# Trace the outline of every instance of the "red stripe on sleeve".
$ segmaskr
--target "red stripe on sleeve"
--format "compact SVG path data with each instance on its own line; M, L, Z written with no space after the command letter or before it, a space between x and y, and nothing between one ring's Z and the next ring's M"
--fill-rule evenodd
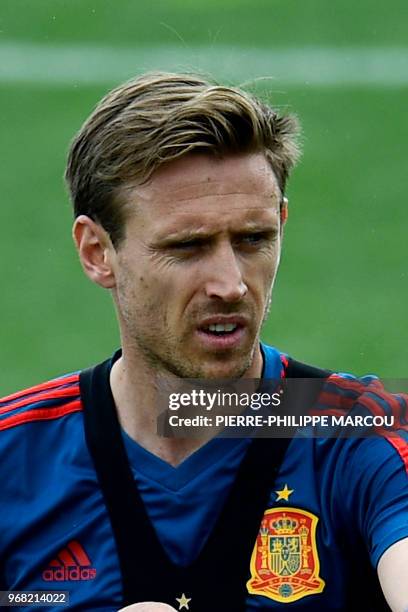
M408 427L401 424L401 419L403 412L403 408L397 398L394 394L379 390L374 390L373 392L387 403L391 410L392 415L393 415L396 423L395 427L405 429ZM399 396L405 403L407 405L408 400L408 396L405 394L398 394Z
M392 446L396 449L402 460L405 466L406 471L408 476L408 444L403 438L395 436L391 436L387 435L388 436L384 436Z
M12 404L2 408L0 408L0 414L8 412L18 408L24 407L36 402L45 400L50 399L57 399L65 397L71 397L80 395L79 385L75 385L63 389L59 389L48 391L43 390L37 394L30 396Z
M371 381L369 386L364 385L359 379L351 380L343 377L337 374L331 374L328 379L327 382L332 384L340 388L340 389L353 391L357 394L361 394L369 390L372 384ZM380 385L379 389L383 389L383 385ZM378 385L375 385L376 390Z
M62 385L71 383L79 381L79 374L74 374L64 378L60 378L37 385L5 397L0 398L0 402L6 402L14 400L24 396L36 393L57 387Z
M364 406L369 410L372 415L377 416L384 416L384 411L382 407L372 398L367 396L368 395L363 395L358 398L357 403L358 403Z
M280 354L281 364L282 362L281 374L281 378L285 378L286 376L286 372L289 363L287 358L284 355Z
M8 429L18 425L34 421L49 420L55 419L66 415L75 412L83 410L81 400L78 399L56 408L37 409L33 409L26 412L10 416L0 421L0 430Z

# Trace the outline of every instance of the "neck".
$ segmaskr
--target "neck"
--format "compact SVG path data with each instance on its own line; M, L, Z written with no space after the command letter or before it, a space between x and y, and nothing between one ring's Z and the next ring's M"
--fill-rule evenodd
M163 382L170 383L178 381L175 377L169 374L167 376L147 365L143 359L124 349L121 358L113 365L110 376L110 383L120 423L123 428L130 437L147 450L172 465L176 466L211 439L217 433L210 428L203 429L203 437L185 438L171 438L158 435L157 430L157 422L159 415L164 410L163 401L160 402L160 387L163 387ZM263 360L259 346L255 353L253 362L244 376L248 378L257 378L261 376Z

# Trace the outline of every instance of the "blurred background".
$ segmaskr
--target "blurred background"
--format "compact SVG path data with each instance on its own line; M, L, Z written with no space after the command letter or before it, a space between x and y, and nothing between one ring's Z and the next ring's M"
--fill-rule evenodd
M1 284L0 315L0 396L18 389L105 359L119 344L110 296L84 278L71 242L72 215L62 178L68 143L101 96L113 86L148 69L200 70L227 84L245 84L279 108L297 112L303 127L303 158L289 185L290 212L280 273L275 287L272 311L262 338L297 358L320 366L358 373L374 372L384 377L407 377L408 229L407 189L408 95L408 2L401 0L374 3L370 0L305 0L92 0L2 0L0 7L0 123L1 145L0 180Z

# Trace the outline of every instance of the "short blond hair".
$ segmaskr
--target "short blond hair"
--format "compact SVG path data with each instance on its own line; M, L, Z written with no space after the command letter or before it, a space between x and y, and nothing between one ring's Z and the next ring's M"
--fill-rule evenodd
M270 107L250 94L238 88L217 85L195 75L168 73L149 73L113 89L103 98L83 125L71 144L65 175L76 215L85 214L101 224L110 235L113 244L117 247L123 238L126 215L118 197L120 190L127 186L145 183L161 165L188 154L203 153L218 155L251 152L264 152L277 178L282 195L290 172L300 154L297 142L298 124L293 115L281 116Z

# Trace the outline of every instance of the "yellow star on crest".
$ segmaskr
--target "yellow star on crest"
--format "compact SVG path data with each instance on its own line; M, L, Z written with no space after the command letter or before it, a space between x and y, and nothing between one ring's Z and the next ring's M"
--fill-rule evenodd
M191 598L187 598L185 594L183 592L180 598L176 598L176 600L179 604L179 610L181 610L183 608L189 609L189 607L188 605L191 600Z
M289 500L289 496L295 491L290 489L289 489L286 483L283 489L275 491L277 495L275 502L276 501L282 500L287 501Z

